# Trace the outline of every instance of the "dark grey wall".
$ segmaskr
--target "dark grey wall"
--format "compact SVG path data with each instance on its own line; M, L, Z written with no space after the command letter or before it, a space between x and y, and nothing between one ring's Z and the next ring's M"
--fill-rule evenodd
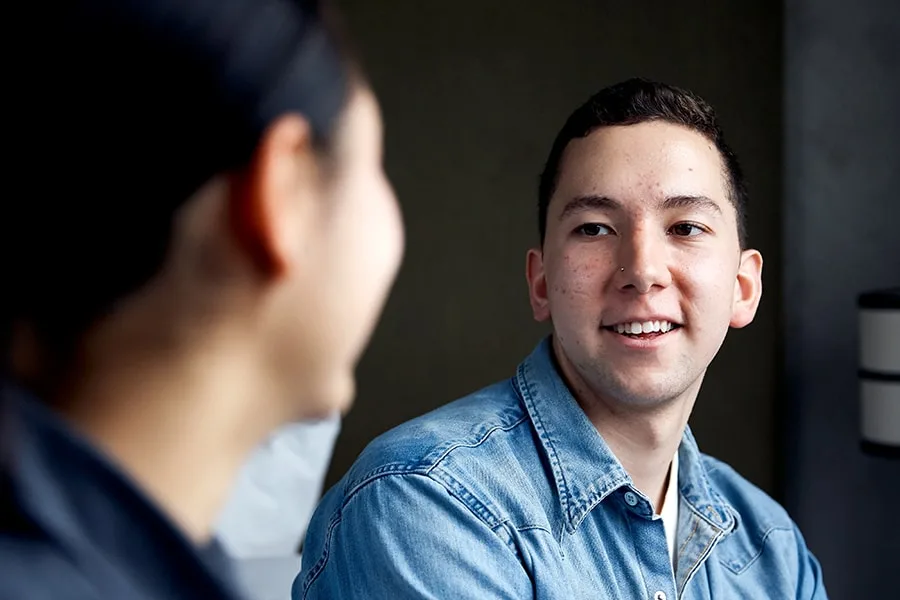
M856 294L864 290L900 284L900 64L900 4L895 0L859 0L851 5L835 0L786 0L784 276L786 367L789 405L787 439L792 460L787 469L787 502L822 561L831 598L848 600L897 597L900 560L900 463L865 456L859 451L858 411Z
M781 7L774 1L727 3L693 0L678 3L644 2L465 0L447 2L344 0L345 20L381 101L386 124L386 165L398 191L408 227L407 258L385 316L360 367L358 401L345 423L328 483L343 473L368 441L387 428L509 375L544 332L532 323L524 278L524 252L536 240L536 181L553 138L570 112L598 88L633 75L649 76L694 89L717 106L732 144L743 158L752 184L751 236L766 258L764 303L755 325L732 335L710 371L692 422L703 449L724 459L769 491L775 488L775 433L773 415L777 392L780 238Z

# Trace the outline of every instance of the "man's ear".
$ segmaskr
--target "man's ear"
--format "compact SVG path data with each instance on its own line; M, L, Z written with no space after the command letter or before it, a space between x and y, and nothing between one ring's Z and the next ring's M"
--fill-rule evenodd
M732 316L730 326L736 328L742 328L751 323L755 316L762 294L762 277L763 259L759 251L750 249L742 252L740 264L735 283Z
M234 179L230 201L231 225L240 246L248 255L261 272L269 276L280 277L289 271L300 255L304 237L303 227L310 224L310 213L318 198L318 166L309 123L299 115L287 114L272 123L262 136L249 166Z
M535 321L542 322L547 321L550 317L550 312L549 301L547 291L547 285L543 261L543 254L541 248L532 248L527 252L526 261L526 278L528 282L530 301Z

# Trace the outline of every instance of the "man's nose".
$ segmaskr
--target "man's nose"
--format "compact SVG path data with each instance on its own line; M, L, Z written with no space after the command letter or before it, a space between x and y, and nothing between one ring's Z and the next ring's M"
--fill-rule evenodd
M616 274L618 288L625 290L633 290L641 294L645 294L657 287L661 288L666 287L671 283L671 276L668 263L668 246L665 234L659 235L645 227L637 227L627 235L620 246L618 270Z

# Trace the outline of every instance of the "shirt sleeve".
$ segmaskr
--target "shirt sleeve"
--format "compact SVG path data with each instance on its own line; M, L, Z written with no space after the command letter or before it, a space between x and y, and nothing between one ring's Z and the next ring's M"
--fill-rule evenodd
M807 546L799 528L794 524L794 533L797 545L797 555L799 560L798 569L798 583L797 596L798 600L827 600L828 597L824 587L822 570L819 562Z
M309 530L301 573L293 584L292 600L340 599L349 600L358 598L490 600L534 597L532 583L506 533L502 523L494 530L469 506L481 506L451 493L442 484L422 474L387 475L368 483L349 498L340 510L332 511L327 523L315 521Z

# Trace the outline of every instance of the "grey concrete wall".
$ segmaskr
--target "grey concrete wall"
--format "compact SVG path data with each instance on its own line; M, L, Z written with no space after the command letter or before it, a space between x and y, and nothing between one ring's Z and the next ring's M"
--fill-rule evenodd
M852 600L897 597L900 580L900 463L866 456L859 451L858 414L856 295L863 290L900 285L900 66L900 4L895 0L859 0L851 4L834 0L786 0L785 77L784 311L788 416L786 434L790 459L786 474L788 504L822 561L831 598Z
M711 369L692 422L703 449L728 461L768 491L776 487L774 410L777 402L780 238L781 10L779 2L640 2L469 0L426 2L418 0L343 0L346 23L381 102L386 123L386 167L398 190L408 227L407 258L385 316L360 367L358 403L346 420L328 482L342 474L366 443L385 429L501 378L508 378L545 331L532 323L524 278L524 252L536 239L536 180L555 134L571 111L597 89L626 77L644 75L691 88L708 98L719 110L731 142L745 162L753 194L750 223L752 240L766 255L765 298L756 324L731 336Z

